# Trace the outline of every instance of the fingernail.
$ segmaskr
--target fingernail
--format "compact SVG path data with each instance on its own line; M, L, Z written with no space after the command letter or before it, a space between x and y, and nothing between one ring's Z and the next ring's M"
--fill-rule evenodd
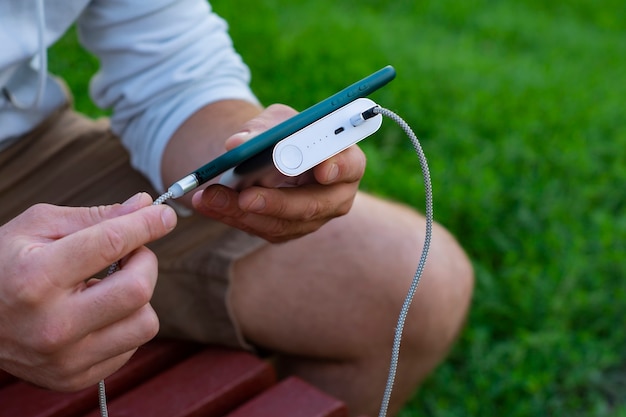
M141 192L139 192L128 199L122 203L124 205L131 206L139 202L142 198L143 193Z
M256 212L260 212L265 209L266 205L266 201L264 196L260 194L257 194L253 201L248 205L246 209L249 211Z
M226 140L225 145L226 149L231 149L245 142L249 139L251 132L249 131L242 131L232 135Z
M245 139L249 136L251 132L249 130L245 130L236 133L230 136L232 137L229 138L240 138Z
M226 193L221 190L218 189L210 200L209 203L210 206L216 208L222 208L226 206L228 201L228 197L227 197Z
M167 230L171 230L176 226L177 222L177 217L175 212L171 207L167 206L163 206L164 208L162 211L161 216L163 224Z
M328 172L327 181L330 182L334 181L338 176L339 174L339 166L335 163L333 163L330 168Z

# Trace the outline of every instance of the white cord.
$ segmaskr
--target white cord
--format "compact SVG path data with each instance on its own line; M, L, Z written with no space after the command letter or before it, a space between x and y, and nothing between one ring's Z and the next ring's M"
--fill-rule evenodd
M106 395L105 381L103 380L99 381L98 386L98 394L100 411L101 417L108 417L108 411Z
M379 417L385 417L387 414L395 379L396 372L398 364L402 335L409 308L411 304L425 266L432 236L433 214L433 208L432 187L427 160L417 137L408 124L399 116L390 110L381 107L377 107L372 110L376 114L381 114L394 120L405 132L409 137L419 158L425 187L425 208L426 228L424 244L417 269L399 315L393 343L391 360L387 382L379 414Z
M391 359L387 381L380 410L379 417L386 417L394 385L399 359L400 349L403 331L408 312L421 278L425 266L432 237L433 213L432 185L427 160L417 137L408 124L399 116L390 110L380 107L371 108L373 114L381 114L394 120L404 131L410 139L419 159L423 177L425 190L425 208L426 228L423 248L419 262L411 284L401 309L398 319L393 342ZM100 411L101 417L108 417L104 380L101 380L98 385ZM153 205L161 204L172 197L172 192L167 192L154 201ZM117 262L110 266L108 273L110 275L119 269L119 263Z
M104 379L98 382L98 394L100 413L101 417L108 417L108 412L105 383ZM151 205L158 205L162 204L169 199L173 197L171 192L166 192L156 199ZM107 277L119 270L119 261L110 265L107 273Z

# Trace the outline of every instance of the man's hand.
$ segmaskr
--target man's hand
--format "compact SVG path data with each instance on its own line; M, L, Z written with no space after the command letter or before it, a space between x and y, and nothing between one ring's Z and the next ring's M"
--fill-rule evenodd
M61 207L43 204L34 206L0 228L0 368L20 378L44 387L60 390L76 390L90 385L111 374L125 363L139 346L153 338L158 330L158 320L149 303L157 279L157 264L155 255L142 245L165 235L175 227L176 215L168 205L152 206L148 194L139 194L123 204L103 207L79 208ZM102 281L90 278L121 258L121 269Z
M310 181L297 187L277 188L251 187L238 192L220 185L212 185L193 196L193 205L197 210L207 216L261 237L274 243L287 241L311 233L333 218L346 214L351 207L365 169L365 156L359 147L355 145L315 167ZM228 150L236 146L294 115L296 111L284 105L272 105L244 125L242 131L231 136L225 143Z

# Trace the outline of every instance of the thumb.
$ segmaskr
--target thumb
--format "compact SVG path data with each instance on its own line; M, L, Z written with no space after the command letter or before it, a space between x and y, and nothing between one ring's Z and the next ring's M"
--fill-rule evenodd
M50 212L43 216L37 216L35 220L38 233L41 237L57 238L68 235L110 219L129 214L149 205L152 203L152 198L146 193L138 193L121 204L116 204L103 206L85 207L69 207L47 206L41 210Z
M297 111L287 105L279 104L272 104L255 117L244 123L240 131L234 134L225 141L225 146L227 150L230 150L253 138L263 132L296 115Z
M79 281L70 277L81 277L81 280L96 273L140 247L161 237L173 230L177 223L176 214L172 208L167 205L145 207L128 214L109 219L58 238L49 244L38 248L37 254L39 263L46 266L47 271L63 271L67 277L62 276L57 278L58 287L62 287L62 281L72 285Z

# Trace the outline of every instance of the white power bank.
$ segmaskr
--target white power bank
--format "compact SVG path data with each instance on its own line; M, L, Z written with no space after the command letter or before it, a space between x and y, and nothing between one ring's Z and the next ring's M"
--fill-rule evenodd
M377 105L372 100L365 98L360 98L282 140L274 147L272 156L275 167L283 174L287 176L297 176L374 133L379 129L382 123L382 115L379 114L355 126L350 119Z
M267 152L257 155L223 174L220 179L220 183L238 190L254 185L273 187L295 186L304 182L309 176L309 170L315 166L376 132L382 124L382 115L378 114L366 120L358 117L364 112L378 105L368 98L359 98L281 140L274 146L270 156ZM359 119L359 123L354 123L355 119Z

